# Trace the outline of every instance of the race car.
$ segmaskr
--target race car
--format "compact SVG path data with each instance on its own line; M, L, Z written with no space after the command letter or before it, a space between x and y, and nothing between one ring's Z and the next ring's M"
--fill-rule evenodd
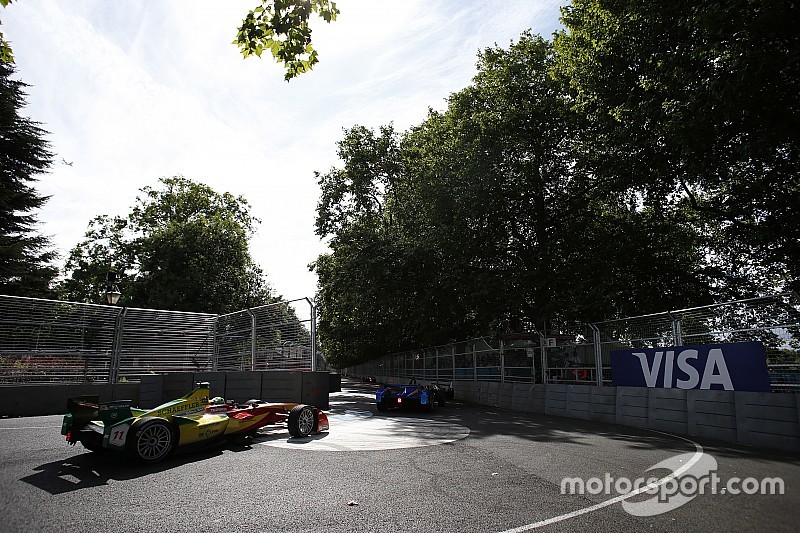
M328 417L320 410L310 405L291 403L273 403L251 400L241 405L217 397L210 400L210 384L203 382L186 395L149 410L134 408L130 400L99 403L99 396L82 396L69 399L67 403L68 413L63 419L61 433L72 446L78 442L91 451L110 450L125 452L144 463L157 463L177 448L185 449L209 445L223 440L254 436L261 427L285 423L292 437L305 437L311 434L324 432L329 429Z
M409 384L381 384L376 393L376 406L379 411L384 411L393 408L418 408L432 412L435 402L441 407L445 406L448 397L452 399L452 388L446 389L437 384L425 385L417 384L416 379L412 378Z

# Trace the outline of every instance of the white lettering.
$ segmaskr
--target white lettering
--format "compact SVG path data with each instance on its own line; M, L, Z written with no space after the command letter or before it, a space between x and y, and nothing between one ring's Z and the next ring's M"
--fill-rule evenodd
M700 389L710 389L712 384L719 384L723 386L724 390L734 390L734 389L721 348L710 349L704 372ZM715 368L718 369L719 373L714 373Z
M663 356L663 352L656 352L652 368L649 367L646 353L633 353L633 355L639 358L646 384L648 388L652 388L656 387L657 376L660 369Z
M673 385L673 375L674 355L674 351L667 351L666 354L665 369L664 373L663 386L666 388L671 388Z
M678 368L687 375L688 379L684 380L680 379L677 380L677 387L683 389L692 389L696 387L700 380L699 372L693 366L688 363L687 359L691 358L696 359L698 358L698 351L693 349L689 349L681 352L678 356Z

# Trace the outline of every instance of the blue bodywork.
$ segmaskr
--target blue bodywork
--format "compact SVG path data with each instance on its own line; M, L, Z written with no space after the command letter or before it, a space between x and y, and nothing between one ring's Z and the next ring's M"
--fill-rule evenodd
M416 402L421 405L427 405L431 395L428 390L424 390L418 385L410 385L388 384L383 388L379 389L376 394L376 402L398 403L397 400L400 399L400 404L403 401Z
M434 404L438 402L440 406L444 405L445 399L443 391L436 385L420 385L413 382L409 384L381 384L376 393L376 404L379 411L383 411L387 409L412 407L413 408L422 408L430 411L434 408Z

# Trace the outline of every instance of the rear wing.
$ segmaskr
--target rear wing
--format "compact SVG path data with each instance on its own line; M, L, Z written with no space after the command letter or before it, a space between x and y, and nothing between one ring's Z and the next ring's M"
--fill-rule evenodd
M67 407L68 413L64 418L61 433L66 436L72 428L82 428L91 421L99 418L98 412L99 408L99 395L89 395L70 398L67 401Z

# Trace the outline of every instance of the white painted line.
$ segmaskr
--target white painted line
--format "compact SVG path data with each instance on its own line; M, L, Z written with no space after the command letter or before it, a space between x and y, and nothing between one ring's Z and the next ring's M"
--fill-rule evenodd
M573 518L582 515L587 514L623 501L665 484L680 476L697 463L703 456L703 449L701 445L689 439L677 435L651 430L652 431L687 441L695 446L695 453L687 463L670 474L658 480L631 492L585 508L551 518L538 522L503 531L502 533L517 533L549 525Z

